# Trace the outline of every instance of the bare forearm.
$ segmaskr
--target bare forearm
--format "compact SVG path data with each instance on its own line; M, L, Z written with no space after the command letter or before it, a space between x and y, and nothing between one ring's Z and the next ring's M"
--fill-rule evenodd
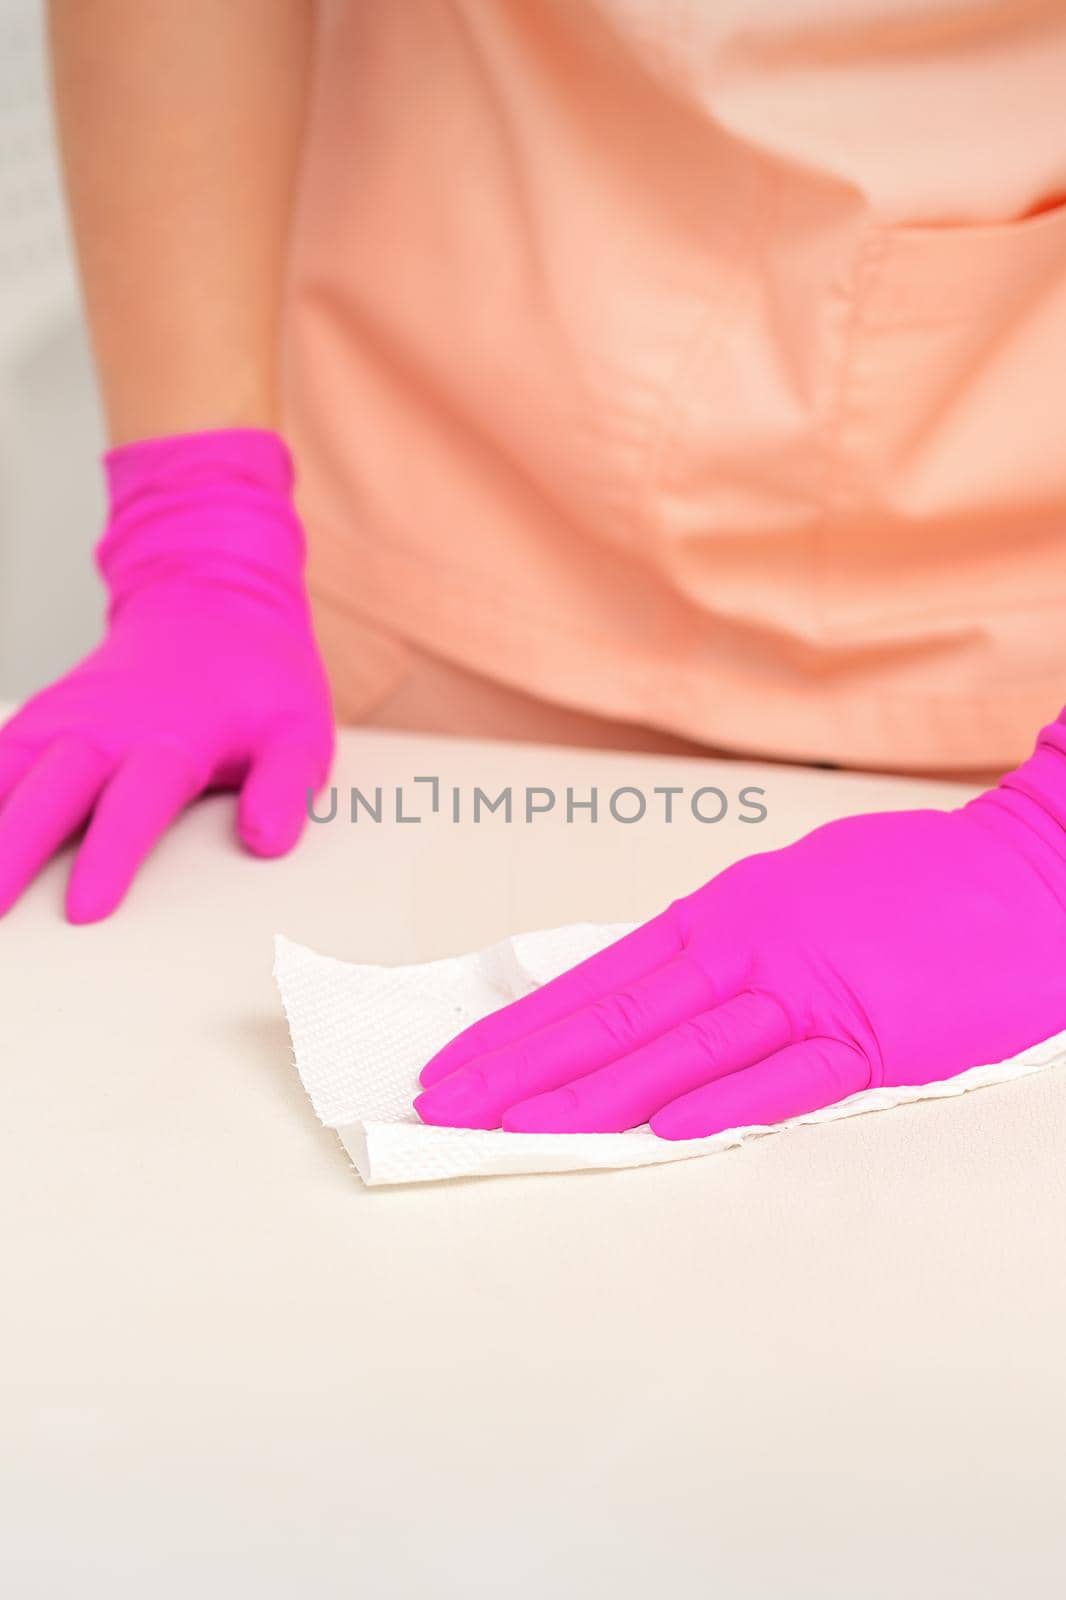
M302 141L314 0L48 0L57 116L69 198L102 394L112 443L208 427L276 423L278 326L292 197Z

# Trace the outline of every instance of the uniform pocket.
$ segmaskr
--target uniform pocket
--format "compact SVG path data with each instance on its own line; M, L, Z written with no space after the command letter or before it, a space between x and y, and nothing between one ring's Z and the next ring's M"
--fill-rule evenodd
M1066 203L1017 221L973 226L876 225L867 232L857 258L851 324L843 350L835 421L832 427L820 564L836 573L837 624L923 617L977 622L991 611L1066 602L1066 441L1063 424L1066 359Z

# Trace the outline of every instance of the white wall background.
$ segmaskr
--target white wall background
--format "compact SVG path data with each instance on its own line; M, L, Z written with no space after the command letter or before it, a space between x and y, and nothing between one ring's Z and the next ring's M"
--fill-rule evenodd
M102 526L103 498L98 459L103 440L62 203L51 122L41 0L0 0L0 700L19 700L73 663L98 638L104 599L92 567L91 550Z

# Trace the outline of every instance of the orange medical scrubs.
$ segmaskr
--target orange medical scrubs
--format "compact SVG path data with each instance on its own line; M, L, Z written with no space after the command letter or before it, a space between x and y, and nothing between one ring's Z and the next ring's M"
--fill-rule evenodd
M889 769L997 769L1019 761L1066 695L1066 7L1051 0L397 0L389 5L326 0L285 331L288 425L300 462L316 615L342 717L551 737L553 725L594 741L620 722L644 748L687 746Z

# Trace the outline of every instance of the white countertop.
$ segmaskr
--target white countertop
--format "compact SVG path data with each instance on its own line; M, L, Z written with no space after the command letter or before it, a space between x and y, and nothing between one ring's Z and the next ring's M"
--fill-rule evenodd
M118 917L94 928L69 928L59 916L66 861L54 864L0 928L0 1045L6 1089L0 1162L3 1388L0 1410L0 1579L12 1596L506 1597L683 1595L854 1597L1046 1595L1062 1584L1066 1400L1066 1080L1052 1072L973 1094L765 1139L715 1157L642 1170L364 1190L334 1136L318 1126L296 1078L270 968L274 930L347 960L412 961L482 945L519 926L643 917L744 851L772 846L846 811L954 801L955 787L787 769L495 746L353 732L343 735L335 782L392 786L434 772L448 785L616 785L760 783L767 791L765 824L452 824L443 813L418 826L338 822L315 828L293 858L264 865L231 845L232 800L201 805L165 840Z

